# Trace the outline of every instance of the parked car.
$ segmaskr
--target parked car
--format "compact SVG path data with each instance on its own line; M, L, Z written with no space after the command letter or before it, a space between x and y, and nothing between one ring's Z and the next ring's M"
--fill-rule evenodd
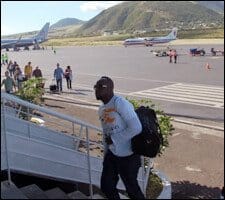
M156 52L156 56L162 57L167 56L168 56L167 52L165 51L161 51L157 53Z
M206 53L204 49L193 48L191 50L190 48L190 53L192 56L201 55L199 56L204 56Z
M154 54L159 57L169 56L167 55L169 55L169 51L166 49L162 49L160 50L156 50L152 51L153 53Z

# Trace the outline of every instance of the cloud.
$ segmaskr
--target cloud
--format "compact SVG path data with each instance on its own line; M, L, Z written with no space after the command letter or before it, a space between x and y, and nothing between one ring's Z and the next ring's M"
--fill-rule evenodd
M90 2L86 2L81 5L80 8L82 12L97 11L101 11L108 8L113 6L122 2L123 1L88 1Z

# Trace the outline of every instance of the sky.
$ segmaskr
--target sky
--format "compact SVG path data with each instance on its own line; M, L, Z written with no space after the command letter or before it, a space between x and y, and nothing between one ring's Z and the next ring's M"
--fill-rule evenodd
M99 14L103 10L113 6L122 2L123 1L1 1L1 35L8 35L13 34L40 30L46 22L50 22L50 26L51 25L64 18L76 18L82 20L87 21Z

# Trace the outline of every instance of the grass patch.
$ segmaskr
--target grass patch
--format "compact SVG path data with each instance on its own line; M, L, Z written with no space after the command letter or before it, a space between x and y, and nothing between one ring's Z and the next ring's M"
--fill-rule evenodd
M182 39L215 39L224 38L224 27L222 30L222 28L220 29L206 29L190 30L181 30L179 33L178 31L179 37L177 38Z
M71 40L63 39L52 39L45 43L44 45L47 46L103 46L122 45L122 41L95 41L91 39L89 40L84 41L83 39L79 40L73 39L75 40L69 39Z

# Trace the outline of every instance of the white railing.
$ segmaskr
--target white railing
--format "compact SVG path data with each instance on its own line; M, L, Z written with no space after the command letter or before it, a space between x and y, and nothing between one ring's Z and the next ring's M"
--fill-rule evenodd
M87 156L87 161L89 177L90 192L91 198L93 195L93 191L91 175L91 166L90 157L92 153L90 150L90 145L94 145L100 147L99 149L98 158L103 156L101 149L103 149L102 140L102 129L91 124L83 121L74 117L71 117L64 114L59 113L48 108L33 104L26 101L22 100L17 97L13 95L1 92L1 117L3 125L2 129L5 135L4 134L5 139L6 159L8 171L8 178L11 182L10 171L10 162L8 154L6 125L9 126L6 120L10 118L6 119L6 115L13 115L18 118L24 117L28 125L28 138L35 137L30 131L30 127L34 124L29 121L36 111L45 122L45 126L43 130L46 129L50 129L56 131L59 135L63 132L69 133L66 136L73 138L76 143L75 147L73 146L69 146L66 142L64 147L73 149L78 151L81 144L85 144L83 150L83 152L85 148L85 152ZM150 171L151 163L150 159L146 159L144 164L144 158L142 158L142 181L143 185L141 186L144 193L146 192L148 178ZM95 141L89 137L95 134L101 137L99 141ZM46 140L50 141L50 138L45 138ZM14 127L8 127L12 129L16 127Z

